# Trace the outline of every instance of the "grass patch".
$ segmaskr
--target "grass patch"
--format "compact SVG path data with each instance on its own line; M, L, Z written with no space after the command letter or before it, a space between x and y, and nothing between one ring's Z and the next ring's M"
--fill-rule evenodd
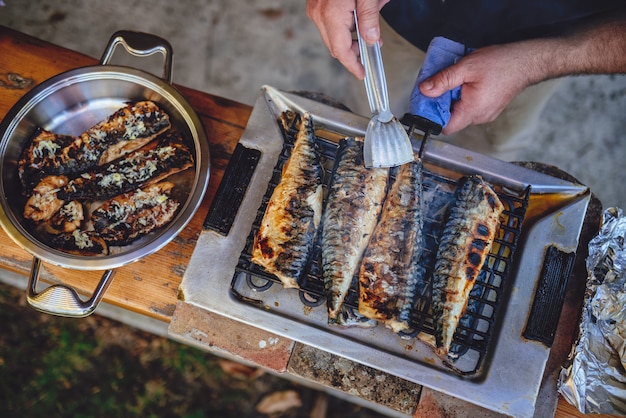
M249 378L228 374L220 366L220 358L192 347L138 330L118 322L96 315L81 319L62 318L40 313L26 305L24 292L0 283L0 412L0 416L26 416L30 418L79 417L264 417L255 410L255 406L264 395L281 390L296 389L302 400L302 407L286 411L274 417L308 417L319 392L269 374L255 374ZM353 417L368 418L381 417L374 412L336 398L328 397L328 417L349 418Z

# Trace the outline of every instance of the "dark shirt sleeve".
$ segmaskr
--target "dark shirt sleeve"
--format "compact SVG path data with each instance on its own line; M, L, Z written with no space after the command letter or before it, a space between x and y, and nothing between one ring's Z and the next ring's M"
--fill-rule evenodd
M472 48L558 34L566 30L582 20L599 13L626 7L626 0L437 0L392 0L382 9L381 13L386 22L398 33L417 47L425 51L433 37L443 36Z

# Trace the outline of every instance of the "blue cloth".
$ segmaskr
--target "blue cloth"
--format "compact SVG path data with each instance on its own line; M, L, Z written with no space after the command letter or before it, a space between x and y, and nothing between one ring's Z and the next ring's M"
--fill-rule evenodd
M452 103L460 99L461 91L460 86L443 94L442 96L435 98L431 98L423 95L420 91L419 86L421 82L445 68L449 67L466 54L466 49L464 45L443 37L435 37L428 47L426 56L423 64L420 70L410 98L409 108L408 113L425 118L443 127L446 126L450 118L450 111Z

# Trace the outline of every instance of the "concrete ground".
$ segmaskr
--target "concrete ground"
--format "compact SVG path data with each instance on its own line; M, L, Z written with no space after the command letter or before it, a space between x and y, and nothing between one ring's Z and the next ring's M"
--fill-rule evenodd
M138 30L157 34L170 41L174 50L174 82L252 105L261 86L267 84L286 90L304 90L324 93L344 103L357 113L368 114L363 97L364 87L330 56L313 24L305 15L304 2L272 0L216 0L209 2L202 0L185 0L178 2L159 0L111 0L102 2L75 0L4 0L5 6L0 8L0 24L16 29L49 41L99 58L111 34L120 29ZM481 152L491 153L505 160L537 161L554 165L571 174L597 194L605 207L614 206L626 208L626 188L622 162L626 160L626 75L613 76L585 76L568 78L561 82L543 110L530 144L523 148L502 154L478 148ZM391 101L398 104L394 113L402 112L403 98L413 86L403 79L411 80L418 70L407 51L407 59L392 61L386 65L390 86ZM471 149L476 146L471 141L458 144ZM400 41L387 39L386 46Z

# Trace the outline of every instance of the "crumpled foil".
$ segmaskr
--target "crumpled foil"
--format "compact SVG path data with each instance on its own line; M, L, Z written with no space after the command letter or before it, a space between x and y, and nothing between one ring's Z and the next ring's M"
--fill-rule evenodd
M626 219L619 208L608 208L603 214L603 224L599 234L589 242L589 255L586 262L588 275L585 299L582 314L578 339L574 346L567 366L562 369L559 378L558 389L565 399L583 413L600 413L626 416Z

